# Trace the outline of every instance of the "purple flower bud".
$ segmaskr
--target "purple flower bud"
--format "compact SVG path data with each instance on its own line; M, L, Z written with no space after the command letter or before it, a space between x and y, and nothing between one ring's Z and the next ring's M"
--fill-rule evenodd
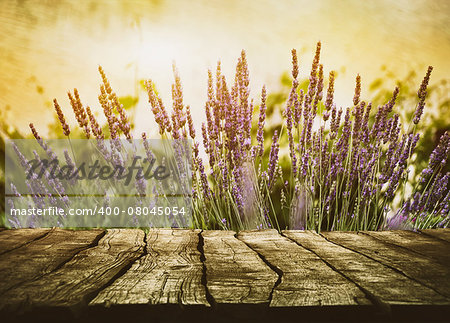
M425 100L427 92L427 89L429 81L433 67L429 66L426 74L424 78L418 91L418 94L419 102L415 111L413 120L414 124L417 124L420 120L425 104Z

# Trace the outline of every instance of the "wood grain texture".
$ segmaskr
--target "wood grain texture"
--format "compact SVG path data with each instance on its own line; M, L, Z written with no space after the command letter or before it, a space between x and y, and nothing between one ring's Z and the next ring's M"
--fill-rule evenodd
M450 316L449 265L446 260L448 242L428 234L398 231L384 233L375 238L371 232L337 232L317 234L303 231L284 231L281 235L274 230L240 232L236 239L234 232L166 229L152 229L146 237L142 230L124 229L81 231L53 229L33 236L33 230L25 230L29 236L20 238L20 231L0 232L0 250L10 250L0 255L0 269L3 275L0 284L4 289L0 294L0 317L5 321L73 321L116 321L213 322L248 321L293 322L299 320L328 320L357 321L365 319L384 320L448 321ZM5 238L4 233L18 235L10 240Z
M203 266L198 248L200 230L164 229L151 229L147 235L147 254L134 263L128 271L103 290L91 301L90 305L102 305L107 306L129 304L146 304L163 305L172 304L210 306L206 296L206 290L202 282Z
M381 241L396 245L415 252L423 257L430 258L450 268L450 243L436 239L425 234L407 231L394 230L396 231L379 231L381 232L369 231L363 233L380 240Z
M256 252L251 249L243 242L235 238L235 232L231 231L203 231L202 235L204 242L203 248L205 257L207 288L217 304L254 304L269 303L270 294L278 279L278 275L266 265Z
M145 235L142 230L130 229L112 229L107 231L106 235L99 241L97 246L82 251L77 254L68 262L56 270L51 272L36 280L29 282L11 290L0 296L0 306L10 309L51 308L60 307L74 309L83 307L90 298L119 274L123 270L139 257L143 252L145 244L144 239ZM73 244L76 237L71 237L68 241ZM77 232L81 237L83 232Z
M427 235L434 237L438 239L444 240L448 242L450 242L450 228L440 228L438 229L427 229L419 230L422 232Z
M21 247L33 241L42 237L48 233L51 229L12 229L8 230L4 230L0 231L0 254L2 254Z
M450 266L446 266L439 263L430 258L405 248L399 247L390 243L385 243L381 240L376 239L369 235L361 233L351 232L341 232L335 231L333 232L323 232L323 234L328 240L374 259L381 263L400 271L409 277L437 291L446 297L450 297ZM418 238L417 243L423 243ZM413 237L419 234L413 233Z
M450 305L450 300L435 291L417 282L410 279L401 273L367 257L338 245L329 242L319 235L313 232L307 231L285 231L284 234L301 245L313 251L325 261L331 265L340 272L363 288L384 305Z
M274 289L270 306L277 307L300 306L307 306L366 305L372 304L365 296L363 292L354 284L328 266L317 256L313 253L299 246L294 242L282 236L275 230L265 230L261 231L242 231L238 234L238 238L244 242L266 259L266 261L274 266L282 272L281 283Z
M2 278L0 281L0 296L13 287L38 278L54 270L63 263L71 259L79 251L89 247L103 232L103 230L89 230L79 231L54 229L40 239L31 242L4 254L0 255L0 271ZM15 246L21 243L16 241L19 237L23 236L20 231L11 233ZM38 229L36 235L26 233L25 238L27 242L31 236L35 238L46 232ZM1 235L5 234L10 235L9 231L0 234ZM8 245L7 241L2 243L4 243Z

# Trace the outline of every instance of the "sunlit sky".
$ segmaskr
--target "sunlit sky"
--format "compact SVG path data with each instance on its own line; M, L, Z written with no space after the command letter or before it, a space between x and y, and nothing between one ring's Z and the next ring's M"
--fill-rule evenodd
M411 0L346 1L342 0L306 1L263 0L259 1L217 0L185 1L178 0L128 1L21 1L1 0L0 8L0 109L10 108L7 117L8 122L26 132L28 122L34 122L39 131L45 134L54 111L48 104L54 97L59 100L67 116L73 121L66 92L76 87L80 93L82 101L100 112L100 108L97 98L100 80L97 70L98 65L103 65L113 88L120 96L136 94L138 79L153 79L167 106L171 105L172 62L176 63L183 83L185 102L191 106L198 126L204 119L204 102L206 98L207 68L214 69L217 61L221 60L223 69L228 80L232 80L236 62L241 50L246 50L249 65L252 91L251 95L259 104L259 92L264 83L270 92L279 90L281 73L290 70L290 50L295 47L299 52L302 78L308 75L316 42L322 41L322 60L326 75L331 70L339 71L336 83L337 103L344 106L350 104L353 96L354 78L359 73L363 80L363 97L368 99L365 89L371 81L384 74L379 68L384 65L398 74L399 79L413 68L422 76L429 64L434 66L432 82L448 77L450 45L450 1ZM145 93L141 92L136 114L136 132L146 131L156 136L153 119Z

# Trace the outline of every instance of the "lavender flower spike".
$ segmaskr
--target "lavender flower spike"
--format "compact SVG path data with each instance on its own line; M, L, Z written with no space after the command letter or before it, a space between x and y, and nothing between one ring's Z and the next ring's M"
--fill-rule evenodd
M333 102L334 90L335 72L333 71L332 70L329 74L329 84L327 92L327 98L326 96L325 106L326 110L324 113L324 121L327 121L330 115L330 111L332 108Z
M432 70L434 68L431 66L429 66L426 74L424 78L418 91L419 102L418 105L414 114L413 123L416 124L419 122L425 105L425 100L427 92L427 88Z
M63 113L56 99L53 100L53 101L56 112L57 112L58 118L62 126L64 135L67 136L70 134L70 130L69 126L66 121Z
M263 155L264 147L264 127L266 115L266 89L264 85L262 89L260 112L258 126L257 138L258 146L258 155L261 156Z
M278 132L276 129L272 138L272 144L269 156L268 172L269 188L270 189L273 185L276 179L275 174L276 168L278 161L279 146L278 137Z
M353 100L353 104L356 106L359 103L361 91L361 78L359 74L358 74L356 78L356 82L355 93Z

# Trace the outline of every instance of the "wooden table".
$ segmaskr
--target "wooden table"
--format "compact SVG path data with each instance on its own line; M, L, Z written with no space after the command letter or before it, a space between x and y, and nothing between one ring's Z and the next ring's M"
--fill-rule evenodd
M147 232L138 229L76 230L50 229L0 230L0 317L2 322L40 320L64 322L79 321L187 322L251 322L346 321L415 321L450 320L450 229L424 230L420 232L402 231L368 232L325 232L320 235L309 231L284 231L280 233L274 230L232 232L177 229L152 229Z

